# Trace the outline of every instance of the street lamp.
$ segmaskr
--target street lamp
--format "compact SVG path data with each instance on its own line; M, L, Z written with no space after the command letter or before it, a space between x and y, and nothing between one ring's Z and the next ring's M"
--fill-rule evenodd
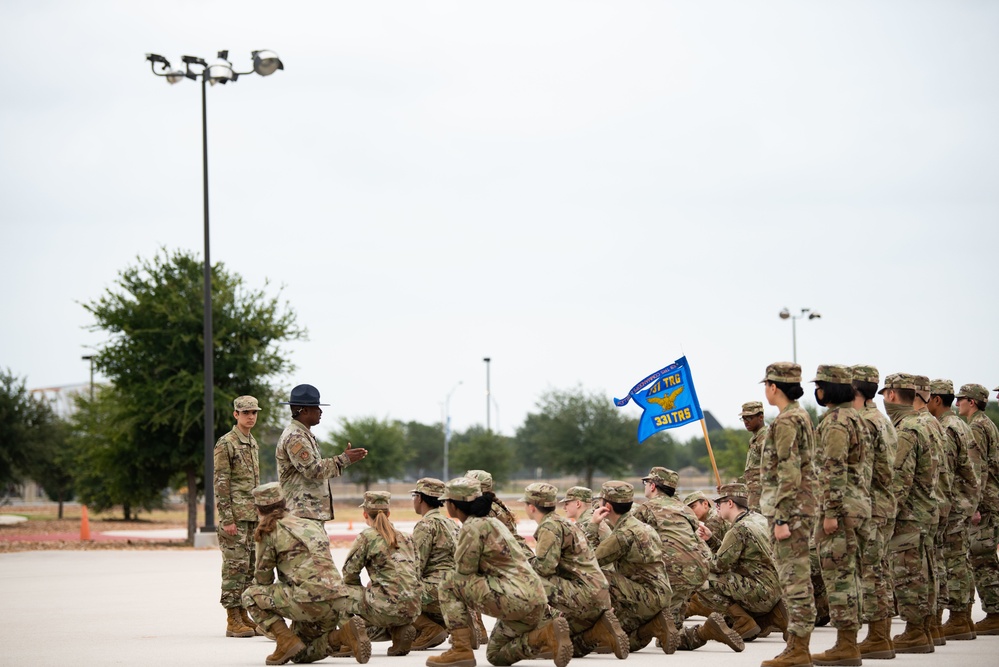
M791 315L790 311L786 307L779 312L779 317L784 320L791 319L792 323L793 358L793 362L797 364L796 353L796 321L805 317L809 320L821 318L821 314L817 312L813 312L810 308L801 308L800 314L796 315Z
M205 523L201 533L215 533L213 471L214 428L214 412L213 391L214 387L212 306L209 219L208 157L206 90L206 84L224 84L237 81L240 76L256 73L265 77L280 69L284 69L283 64L274 52L266 50L252 51L253 69L247 72L236 72L228 59L228 50L218 51L216 61L209 65L203 58L191 56L183 56L184 69L174 69L166 58L157 54L145 54L153 74L166 79L169 84L174 84L185 78L201 81L203 157L204 243L204 311L203 315L204 375L204 402L205 406L204 429L205 464Z
M93 403L94 397L94 355L86 355L81 357L82 360L89 361L90 369L90 379L89 388L90 398L90 402Z
M451 437L450 400L453 394L463 382L459 380L454 387L448 392L445 402L444 442L443 465L443 481L449 481L449 444Z
M483 360L486 365L486 414L487 420L486 422L487 432L491 432L490 403L490 365L491 357L484 357Z

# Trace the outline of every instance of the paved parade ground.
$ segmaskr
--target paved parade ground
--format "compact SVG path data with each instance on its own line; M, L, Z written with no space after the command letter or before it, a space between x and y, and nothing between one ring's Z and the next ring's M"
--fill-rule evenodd
M215 549L162 550L36 551L0 554L0 589L4 598L0 623L0 662L4 667L21 666L109 665L220 666L263 665L274 644L262 637L238 639L224 637L225 613L218 603L221 556ZM664 661L718 667L755 666L779 653L783 645L778 634L749 644L739 655L714 642L696 651L667 656L651 645L626 660L631 666L661 666ZM993 667L999 664L999 635L950 643L933 654L897 656L892 665L951 665ZM369 665L419 666L435 651L415 651L404 657L386 657L387 643L375 643ZM817 629L810 644L815 652L834 644L835 630L827 627ZM618 661L612 656L592 655L572 662L609 667ZM348 550L333 549L334 561L341 566ZM323 663L356 664L353 659L327 658ZM479 665L487 665L484 646L475 653ZM525 665L553 665L552 661L524 661ZM976 607L975 621L985 615ZM895 632L901 632L901 622L896 619Z

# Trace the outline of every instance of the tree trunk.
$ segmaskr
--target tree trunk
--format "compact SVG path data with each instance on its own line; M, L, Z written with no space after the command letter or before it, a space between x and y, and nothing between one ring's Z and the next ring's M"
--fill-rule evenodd
M187 523L188 535L188 542L193 545L197 523L198 498L197 487L197 472L194 466L189 466L186 470L187 475L188 499L188 519Z
M64 505L63 494L60 489L58 500L58 519L64 519Z
M132 520L131 511L131 507L129 503L123 503L123 509L124 521L128 521Z
M592 490L593 477L594 473L594 468L590 467L586 467L586 486ZM597 495L596 493L593 495Z

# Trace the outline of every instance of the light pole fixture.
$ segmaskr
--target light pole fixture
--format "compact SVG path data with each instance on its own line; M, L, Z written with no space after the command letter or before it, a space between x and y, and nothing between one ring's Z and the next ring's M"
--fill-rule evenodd
M86 355L81 357L82 360L89 362L90 367L90 371L89 394L90 402L93 403L94 397L94 355Z
M797 364L796 353L796 321L805 317L809 320L817 319L821 318L821 314L813 311L809 308L801 308L799 315L792 315L788 308L784 307L779 314L780 318L785 320L790 319L792 323L793 362Z
M451 437L450 398L453 394L464 381L458 381L446 396L445 405L444 438L443 463L443 481L447 482L449 479L449 445Z
M487 432L491 432L491 424L490 405L491 401L490 382L490 367L491 357L484 357L483 360L486 365L486 424Z
M213 391L214 387L212 305L209 218L208 158L206 84L224 84L237 81L239 77L254 73L267 77L279 69L284 69L283 64L274 52L266 50L252 51L253 69L246 72L236 72L228 59L228 50L217 52L217 58L211 65L202 58L193 56L182 56L183 69L174 69L166 58L157 54L145 54L154 75L165 78L169 84L174 84L185 78L201 81L201 96L203 156L204 246L204 326L203 335L204 357L204 427L205 469L204 483L205 511L205 525L201 528L201 533L215 533L213 467L214 431L214 410Z

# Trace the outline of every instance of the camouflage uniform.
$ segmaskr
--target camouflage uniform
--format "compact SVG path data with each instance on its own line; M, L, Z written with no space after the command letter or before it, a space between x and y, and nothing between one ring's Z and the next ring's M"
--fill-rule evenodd
M446 573L454 569L454 554L459 528L455 521L446 516L442 508L433 508L426 512L413 528L413 538L421 587L421 603L423 612L439 624L443 622L438 594L440 584ZM440 487L439 491L433 491L432 496L437 497L443 493L443 484L433 479ZM421 478L415 491L428 491L419 486L428 481Z
M327 459L322 457L316 438L304 424L294 419L283 432L276 447L277 473L290 511L299 517L323 521L334 519L331 489L329 479L340 476L346 467L350 465L350 460L346 453Z
M914 626L922 624L931 613L931 603L936 591L935 576L928 551L930 529L934 530L937 522L937 502L935 492L938 482L938 462L934 455L933 435L915 412L911 405L892 404L885 402L885 408L896 429L898 439L893 490L898 506L894 533L889 545L898 613L906 621ZM915 389L914 375L894 374L886 378L882 395L889 389Z
M764 425L752 433L749 443L743 479L748 489L749 508L758 512L761 491L760 472L761 452L766 436L767 427ZM762 402L754 401L743 404L739 417L748 417L763 413L763 407Z
M533 552L527 542L519 533L516 518L510 510L498 498L494 498L489 516L497 519L506 527L520 547L525 557L529 558L533 556ZM489 472L482 470L468 470L463 477L480 480L483 493L493 492L493 478Z
M771 611L781 598L781 587L772 555L771 537L767 520L760 514L747 510L739 515L728 531L718 551L711 559L707 587L698 592L698 596L714 611L724 614L731 605L736 604L755 615L764 614ZM745 500L748 504L748 491L743 485L742 490L747 493ZM725 489L740 485L725 485Z
M818 498L820 510L815 529L815 540L828 596L831 622L836 629L859 630L861 623L861 588L858 556L860 552L857 529L871 514L869 487L865 474L866 453L870 446L868 431L859 413L853 408L852 401L829 407L816 428L818 471ZM850 387L852 396L852 374L849 368L839 365L819 365L814 382L822 381ZM835 519L838 527L828 535L823 526L824 519Z
M412 539L409 535L396 531L397 546L393 549L375 528L370 526L359 534L345 560L342 570L345 593L349 596L348 612L362 617L369 628L393 628L411 624L420 613L420 591L415 552ZM383 491L365 492L364 503L360 506L368 510L389 510L390 494ZM367 570L369 581L366 586L362 584L360 574L362 570ZM368 629L371 634L378 632Z
M686 605L691 595L701 587L707 579L711 555L710 548L696 535L699 522L692 510L676 498L660 493L632 511L634 517L656 529L662 543L663 562L672 590L669 612L677 628L682 626L685 616ZM662 467L654 467L643 480L674 489L678 486L678 473Z
M537 556L532 556L531 565L541 578L551 607L561 612L568 623L576 655L586 655L591 649L580 635L593 626L611 605L608 583L581 528L551 510L541 519L534 534ZM539 507L555 507L557 488L548 484L530 484L521 500Z
M214 448L214 488L218 518L217 532L222 561L221 605L226 608L242 607L241 598L243 592L252 581L255 558L253 534L257 526L257 515L251 491L259 485L259 474L258 445L252 434L244 435L236 425L231 431L220 438ZM249 397L239 397L234 402L236 411L254 409L259 410L256 399ZM235 524L237 530L236 535L227 534L222 527Z
M956 415L949 410L938 419L945 435L949 467L952 472L952 482L951 505L949 515L938 534L942 548L943 566L943 580L938 589L939 601L952 611L966 609L971 604L973 581L968 561L969 542L968 535L969 521L977 506L979 494L979 480L968 454L973 437L970 428ZM931 382L931 392L936 395L954 395L954 390L951 381L938 379Z
M808 413L795 401L790 401L769 426L761 455L761 513L769 520L771 536L777 521L786 523L792 533L788 539L773 541L774 559L789 617L788 632L798 637L808 637L814 628L815 618L814 591L810 577L809 542L814 527L816 508L815 494L816 472L813 460L815 450L814 433ZM800 365L782 362L768 366L766 379L775 382L801 383Z
M873 401L866 401L864 407L859 412L867 429L870 446L866 458L864 475L869 481L871 504L871 518L861 523L858 533L861 551L860 558L862 586L862 621L868 623L894 617L894 597L888 545L893 534L897 507L893 489L894 466L897 447L897 436L894 427L885 415L880 412ZM872 366L859 365L851 367L854 381L878 384L880 379L878 369Z
M981 517L980 524L972 527L970 539L971 543L970 551L975 583L983 608L989 615L999 613L999 558L996 553L999 542L999 432L984 411L978 410L967 420L979 450L986 476L986 480L978 508ZM962 386L957 396L987 401L988 393L984 386L971 384Z
M683 503L693 511L692 504L697 501L703 501L709 504L707 512L702 522L711 532L711 537L705 542L712 553L717 552L727 532L730 528L730 524L721 516L704 493L699 491L695 491L684 497Z
M629 636L632 651L642 648L645 642L638 640L638 629L660 613L668 610L672 594L670 582L663 565L663 548L661 539L652 527L636 518L631 511L620 516L607 538L601 541L595 555L609 583L612 605L622 628ZM633 490L631 485L625 482L611 481L604 484L601 497L613 502L633 502Z
M445 575L440 590L440 605L449 631L472 628L469 611L479 611L497 619L487 645L487 660L494 665L510 665L520 660L533 658L536 652L528 642L528 634L542 624L547 606L545 590L540 576L534 571L508 529L496 518L468 516L459 531L455 554L455 569ZM475 478L459 478L448 482L445 499L471 501L481 496L481 485Z
M593 500L592 491L586 487L576 486L567 490L564 498L558 502L562 504L569 500L577 499L590 504L588 508L582 512L575 522L582 530L591 549L595 550L599 544L610 532L610 527L605 523L594 524L590 521L597 502Z
M344 603L340 575L331 557L328 536L320 524L287 513L283 518L277 520L275 528L256 543L255 584L248 587L242 595L242 603L257 623L266 630L283 617L293 619L291 629L306 645L305 650L294 657L295 662L312 662L326 657L329 649L327 634L336 628ZM253 490L257 505L267 505L281 498L279 485L272 482ZM273 575L277 569L277 582Z

